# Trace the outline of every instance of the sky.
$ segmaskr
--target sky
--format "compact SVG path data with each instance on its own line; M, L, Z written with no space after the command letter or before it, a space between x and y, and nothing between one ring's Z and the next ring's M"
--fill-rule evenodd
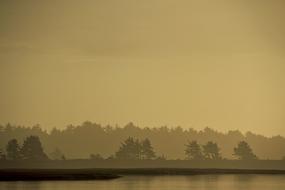
M103 124L118 125L122 126L131 121L140 126L180 126L184 128L202 129L207 126L220 131L239 130L243 132L250 131L268 136L275 135L285 135L285 23L284 0L155 0L88 0L80 1L70 0L48 1L26 0L0 0L0 124L9 123L24 125L40 124L45 130L55 127L62 128L70 124L79 124L87 120Z

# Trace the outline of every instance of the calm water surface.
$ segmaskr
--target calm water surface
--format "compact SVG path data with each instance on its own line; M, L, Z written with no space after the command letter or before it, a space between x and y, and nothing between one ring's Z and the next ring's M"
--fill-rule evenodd
M217 189L222 190L285 190L285 176L279 175L203 175L199 176L127 176L117 179L109 181L52 181L30 182L0 182L0 190L75 190L96 190L100 189L109 190L133 190L131 189L140 190L187 190L213 190Z

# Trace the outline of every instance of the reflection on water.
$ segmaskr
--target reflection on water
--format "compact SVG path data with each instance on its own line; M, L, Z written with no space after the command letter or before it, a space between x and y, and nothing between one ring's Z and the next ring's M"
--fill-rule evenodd
M73 190L89 190L93 189L122 190L161 190L159 189L166 190L187 190L216 190L214 189L224 190L285 190L285 176L279 175L198 175L196 176L126 176L119 179L108 181L53 181L31 182L0 182L0 189L3 190L60 190L64 189Z

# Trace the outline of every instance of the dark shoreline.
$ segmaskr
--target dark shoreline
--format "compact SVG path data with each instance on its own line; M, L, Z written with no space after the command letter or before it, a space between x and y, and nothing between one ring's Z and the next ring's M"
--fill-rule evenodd
M285 170L274 170L244 169L228 169L208 168L124 168L120 169L95 169L98 171L107 172L115 174L124 175L218 175L237 174L249 174L270 175L285 175Z
M188 168L211 169L236 169L259 170L285 170L285 160L250 160L246 161L238 160L121 160L117 159L107 160L77 159L71 159L69 160L4 160L0 161L0 170L3 169L92 169L97 168L108 169L134 168L134 169L155 168L164 168L183 169Z
M116 168L113 169L109 168L99 168L95 169L0 169L0 181L28 181L51 180L107 180L116 179L122 176L137 175L145 175L149 176L162 175L224 175L233 174L246 175L250 174L267 175L285 175L285 170L259 170L237 169L198 169L184 168L186 169L178 168L120 168L122 169Z
M59 180L57 181L64 180L110 180L115 179L121 177L121 176L115 174L100 172L94 170L84 169L0 169L0 181L32 181L53 180Z

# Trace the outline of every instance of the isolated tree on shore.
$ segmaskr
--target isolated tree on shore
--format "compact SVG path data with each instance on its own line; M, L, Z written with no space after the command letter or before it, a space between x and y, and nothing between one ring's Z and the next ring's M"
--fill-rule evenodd
M7 159L12 160L17 160L21 159L20 147L17 140L15 139L13 139L9 141L6 147L7 157Z
M121 145L119 149L115 154L116 158L121 159L128 159L133 160L140 159L141 155L141 145L138 140L131 137L130 137L124 141Z
M254 160L258 159L256 155L253 152L251 148L247 142L243 141L239 142L237 147L234 148L234 154L232 154L238 158L238 159L243 160Z
M203 156L202 151L200 145L196 142L198 141L190 141L192 142L187 142L189 143L185 145L186 147L185 152L187 159L192 160L203 160Z
M28 136L24 141L23 145L21 149L21 153L23 157L23 159L32 160L44 160L48 159L47 155L45 154L43 150L42 145L38 136Z
M205 145L203 145L203 150L205 159L212 160L220 160L222 158L220 153L220 149L217 144L218 143L215 143L211 141L210 141Z
M149 139L147 138L141 142L141 159L152 159L156 157L154 150Z

